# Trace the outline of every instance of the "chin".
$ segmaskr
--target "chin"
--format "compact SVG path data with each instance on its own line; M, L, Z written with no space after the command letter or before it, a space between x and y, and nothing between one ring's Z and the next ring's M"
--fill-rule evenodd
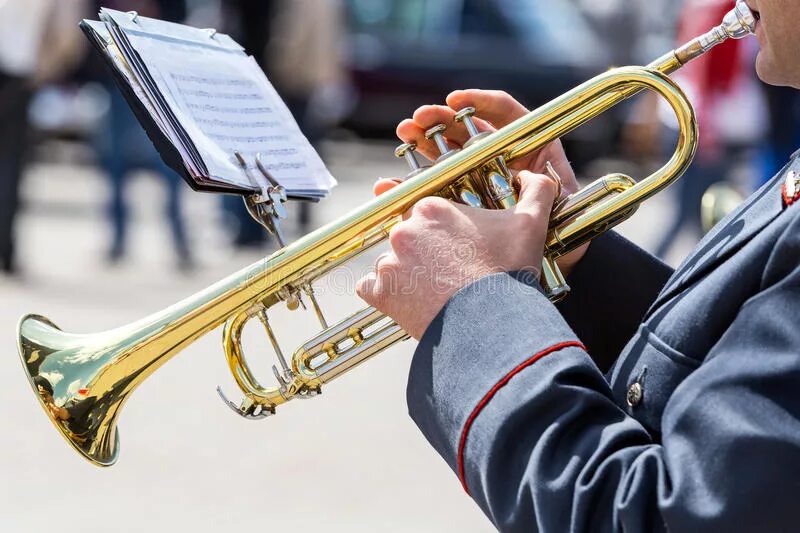
M755 66L756 72L761 81L770 85L784 85L777 74L777 69L774 68L774 64L765 54L763 50L757 55Z
M755 66L757 75L764 83L775 86L788 86L796 88L800 88L800 79L796 79L786 69L782 69L774 59L762 49L759 53L757 57Z

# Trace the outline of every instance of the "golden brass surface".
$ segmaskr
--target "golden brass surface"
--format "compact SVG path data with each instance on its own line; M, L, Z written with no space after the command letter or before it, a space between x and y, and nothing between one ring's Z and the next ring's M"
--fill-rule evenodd
M105 466L115 463L119 449L116 425L122 406L136 387L163 364L202 335L224 324L223 346L232 374L245 396L240 405L230 404L237 413L252 419L274 414L276 407L294 398L314 396L326 383L408 336L395 322L369 307L329 327L316 302L312 302L324 330L297 349L288 362L278 352L281 369L274 368L278 386L266 387L260 384L246 362L241 343L241 331L250 318L259 318L273 344L277 344L266 313L281 301L295 308L312 296L312 283L385 239L402 214L423 198L442 194L457 200L463 191L474 193L487 207L504 208L514 205L515 197L504 189L512 180L507 166L515 160L536 151L645 88L661 95L675 112L681 131L674 154L660 170L638 182L618 173L601 179L557 204L553 212L545 250L542 284L555 300L568 290L555 260L630 216L639 204L676 180L690 163L697 146L697 126L693 110L680 88L666 75L727 37L741 37L750 30L742 1L723 25L646 67L621 67L600 75L490 135L476 135L461 151L450 151L429 168L416 168L405 182L337 220L169 308L127 326L97 334L79 335L66 333L42 316L28 315L19 324L19 351L26 374L43 408L63 437L90 462ZM397 155L411 159L413 154L406 145Z

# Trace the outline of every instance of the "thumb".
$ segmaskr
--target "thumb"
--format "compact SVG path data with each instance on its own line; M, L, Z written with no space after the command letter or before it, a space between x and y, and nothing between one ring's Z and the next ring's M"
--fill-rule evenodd
M373 185L373 192L375 196L379 196L390 190L401 183L403 182L399 179L391 178L381 178Z
M559 191L559 185L554 178L543 174L536 174L526 170L522 170L517 176L517 182L519 185L519 196L516 208L517 212L529 212L534 214L547 213L551 212Z
M377 276L374 272L370 272L358 281L356 288L356 295L369 304L370 304L375 287L377 283Z

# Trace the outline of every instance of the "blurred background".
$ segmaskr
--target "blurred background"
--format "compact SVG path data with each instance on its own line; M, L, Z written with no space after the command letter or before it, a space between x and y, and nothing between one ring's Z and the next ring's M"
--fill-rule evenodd
M368 200L375 177L405 175L407 167L393 157L395 125L421 104L441 102L455 88L505 89L533 109L612 65L643 64L717 23L734 2L725 0L222 0L0 0L0 340L7 349L0 371L0 395L7 423L0 458L0 509L5 531L143 531L299 527L331 531L490 531L489 523L460 489L456 478L426 443L406 414L404 389L413 343L406 342L328 387L325 399L291 404L267 422L248 423L230 414L213 391L217 384L234 391L215 333L195 343L146 382L121 415L121 463L103 471L85 463L65 445L37 406L15 355L15 322L26 312L43 313L68 331L94 332L125 324L164 307L273 252L273 241L246 215L240 198L195 194L162 163L76 26L103 6L228 32L259 61L340 183L330 198L316 205L294 204L287 230L294 239ZM702 133L700 151L691 170L678 184L646 205L619 231L675 266L701 237L700 198L708 187L721 181L746 196L775 173L798 144L798 93L764 86L752 74L755 41L730 42L675 76L696 104ZM588 181L612 170L644 177L672 151L676 131L657 99L646 96L632 100L569 135L564 142L579 176ZM329 314L340 316L359 305L351 295L356 274L320 296ZM310 331L288 312L274 320L289 351ZM265 338L247 331L248 346L264 359L263 377L271 380Z

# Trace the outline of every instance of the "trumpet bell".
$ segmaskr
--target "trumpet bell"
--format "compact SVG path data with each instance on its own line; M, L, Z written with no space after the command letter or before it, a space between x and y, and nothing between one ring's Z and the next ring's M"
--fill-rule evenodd
M119 448L119 440L116 425L116 415L125 397L110 390L98 395L98 391L94 386L106 370L107 350L96 351L87 345L88 336L66 334L47 318L37 315L26 315L20 322L18 328L18 349L25 372L37 398L47 416L70 445L92 463L101 466L110 466L116 462Z

